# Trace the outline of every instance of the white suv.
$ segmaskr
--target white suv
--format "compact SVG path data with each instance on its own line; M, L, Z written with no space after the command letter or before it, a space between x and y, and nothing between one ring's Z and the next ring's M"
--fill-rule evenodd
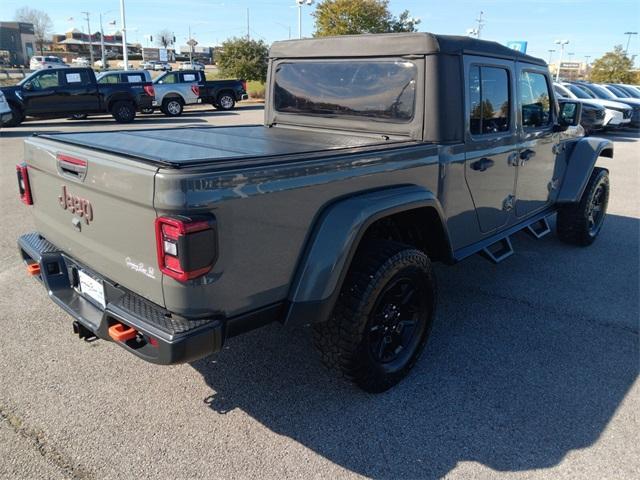
M60 58L53 56L33 56L30 61L30 70L36 70L48 68L55 68L68 67L70 66L63 62Z

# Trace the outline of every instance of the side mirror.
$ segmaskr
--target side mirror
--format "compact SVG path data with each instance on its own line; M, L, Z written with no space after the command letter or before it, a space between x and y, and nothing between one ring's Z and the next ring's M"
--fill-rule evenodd
M26 82L23 86L22 88L27 91L29 91L33 90L33 84L30 82Z
M580 102L560 100L559 105L559 124L564 127L567 128L571 126L576 126L580 124L582 106Z

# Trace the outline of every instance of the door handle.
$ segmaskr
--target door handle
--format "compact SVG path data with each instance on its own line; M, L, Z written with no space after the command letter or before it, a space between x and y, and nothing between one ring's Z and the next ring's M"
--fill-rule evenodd
M494 161L488 158L482 158L470 164L470 166L473 170L483 172L490 168L494 165Z
M520 153L520 158L522 161L522 166L526 162L535 157L536 153L535 151L530 149L526 149Z

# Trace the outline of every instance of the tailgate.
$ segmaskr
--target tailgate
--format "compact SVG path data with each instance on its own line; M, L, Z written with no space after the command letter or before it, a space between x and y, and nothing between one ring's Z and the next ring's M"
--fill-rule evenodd
M143 296L160 305L164 305L162 290L162 276L157 266L154 223L156 215L153 205L154 179L157 167L107 153L68 145L42 138L33 137L25 140L25 160L28 165L33 204L32 208L38 232L64 252L89 268L130 290ZM67 207L63 200L66 195Z

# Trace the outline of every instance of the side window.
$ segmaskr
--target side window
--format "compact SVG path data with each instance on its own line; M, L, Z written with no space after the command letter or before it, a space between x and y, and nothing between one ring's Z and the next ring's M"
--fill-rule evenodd
M46 72L36 77L29 82L32 84L34 90L41 90L58 87L59 85L58 72Z
M161 79L162 83L167 84L172 84L177 83L177 75L174 73L170 73L168 74Z
M510 108L509 73L507 69L496 67L472 66L470 70L469 81L470 116L470 132L475 135L505 132L510 131Z
M187 83L189 82L193 82L197 81L196 75L192 73L183 73L182 76L183 82Z
M85 84L89 83L89 77L87 71L77 71L73 72L65 72L64 74L65 80L68 85L74 85Z
M545 75L527 71L523 71L521 75L520 84L520 98L522 113L522 118L523 126L529 128L535 128L544 127L550 124L552 120L551 110L550 93Z
M99 79L98 83L103 84L115 84L119 83L118 80L117 75L106 75Z
M127 84L128 83L137 83L144 82L144 80L140 74L126 74L122 76L126 79Z

